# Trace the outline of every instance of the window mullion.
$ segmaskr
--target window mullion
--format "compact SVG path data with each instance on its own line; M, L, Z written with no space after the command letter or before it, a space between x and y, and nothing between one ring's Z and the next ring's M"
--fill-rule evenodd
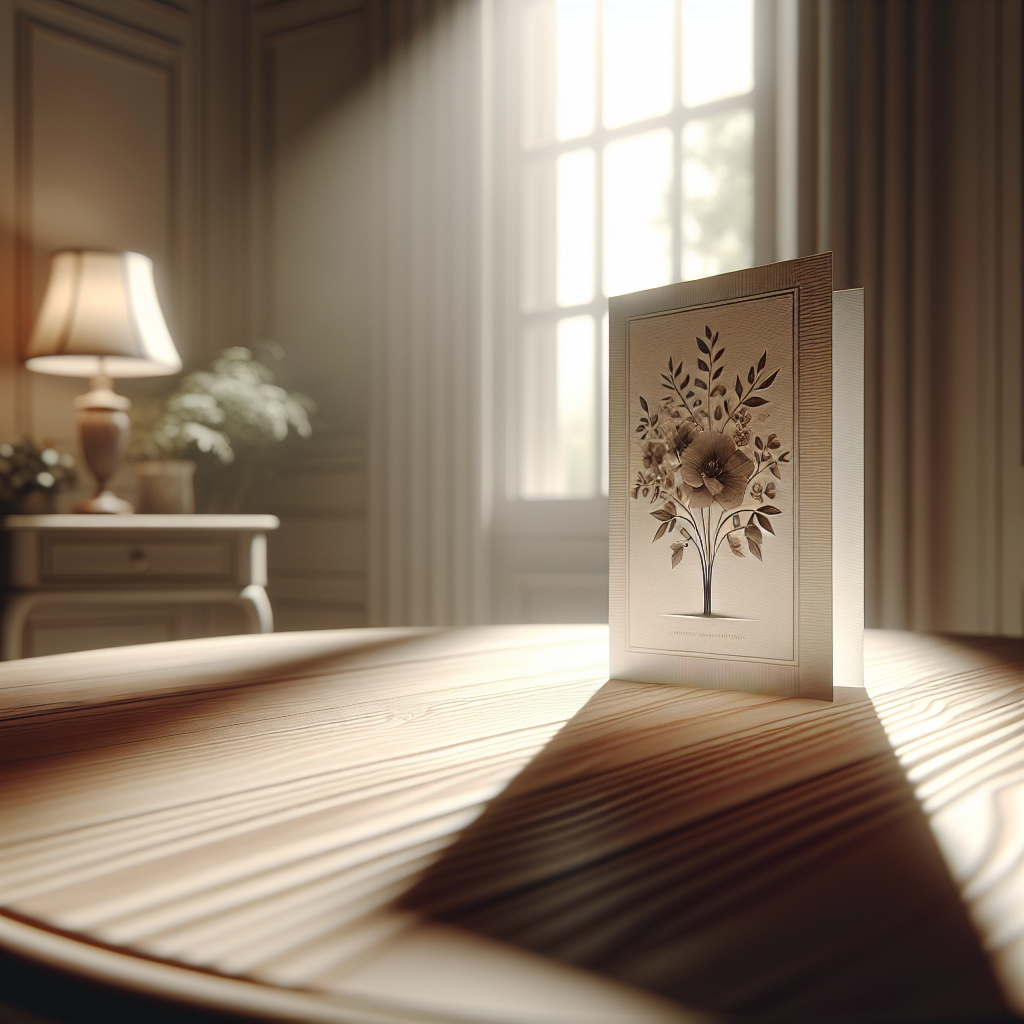
M604 177L604 158L605 134L603 130L603 88L604 66L603 25L603 2L598 0L597 5L595 27L595 76L594 80L595 102L595 130L591 138L595 153L594 226L594 256L593 261L595 289L595 295L604 297L603 266L603 238L604 234L603 213Z
M603 274L604 258L604 143L596 144L604 135L603 87L604 77L603 14L603 0L598 0L596 15L595 48L595 130L594 139L595 147L594 229L594 256L593 261L595 305L594 386L595 422L599 421L603 406L601 392L603 377L601 370L602 334L605 319L601 310L604 305L605 295ZM599 428L594 439L592 456L594 460L594 478L598 485L598 494L601 489L601 447L603 431Z
M672 72L673 78L672 101L672 161L671 188L669 206L671 249L671 281L680 281L682 276L682 183L681 170L683 109L682 104L682 23L681 0L675 0L673 11L673 49Z

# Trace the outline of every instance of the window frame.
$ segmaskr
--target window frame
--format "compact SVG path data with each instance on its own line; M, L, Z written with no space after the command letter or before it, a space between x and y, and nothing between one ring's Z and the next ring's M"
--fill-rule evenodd
M600 13L595 42L595 127L589 135L546 144L525 152L522 147L519 76L522 41L520 3L492 0L489 106L488 149L489 179L487 218L490 276L491 388L493 401L487 446L491 455L487 517L492 540L492 570L497 611L504 605L500 592L512 549L541 551L545 542L576 543L588 549L607 538L608 494L585 497L523 497L519 495L519 425L518 421L520 340L526 323L549 323L553 329L562 318L585 314L593 317L596 327L595 359L600 360L607 301L603 291L603 154L609 142L664 127L672 129L673 186L670 213L672 237L672 281L682 279L680 156L682 132L687 121L747 106L754 115L754 263L761 264L776 260L776 96L777 6L792 0L754 0L754 85L751 92L686 109L681 103L681 0L675 2L673 41L673 106L669 113L609 129L603 126L601 99L602 46ZM527 160L548 158L585 148L595 149L593 301L524 313L520 307L522 168ZM607 421L600 428L606 453ZM606 380L597 365L597 381Z

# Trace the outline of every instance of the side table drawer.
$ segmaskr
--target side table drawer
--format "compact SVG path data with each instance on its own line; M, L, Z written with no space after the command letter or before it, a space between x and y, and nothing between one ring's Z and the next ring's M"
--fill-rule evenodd
M160 539L44 537L41 546L40 583L44 585L57 583L82 584L131 580L141 582L148 578L163 581L217 581L231 579L234 574L234 544L231 536L175 540Z

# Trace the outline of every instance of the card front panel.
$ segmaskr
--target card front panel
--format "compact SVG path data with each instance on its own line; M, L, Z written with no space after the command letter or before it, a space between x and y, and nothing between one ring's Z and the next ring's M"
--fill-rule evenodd
M831 375L832 371L831 255L823 255L614 298L610 301L610 606L612 675L619 678L832 699Z

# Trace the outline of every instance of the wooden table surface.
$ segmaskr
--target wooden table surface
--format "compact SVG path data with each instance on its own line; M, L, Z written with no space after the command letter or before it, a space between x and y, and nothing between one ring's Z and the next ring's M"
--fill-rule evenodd
M3 777L0 792L0 944L21 955L130 988L259 1016L318 1021L521 1021L993 1019L1024 1011L1024 703L1021 642L868 633L865 691L847 690L837 703L608 681L604 626L336 631L219 638L40 658L0 666Z

